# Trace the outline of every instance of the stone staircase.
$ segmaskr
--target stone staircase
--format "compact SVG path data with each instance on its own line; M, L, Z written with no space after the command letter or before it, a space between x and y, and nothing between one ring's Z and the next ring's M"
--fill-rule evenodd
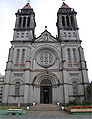
M30 109L30 111L60 111L61 110L60 107L54 104L39 104L35 106L31 106Z

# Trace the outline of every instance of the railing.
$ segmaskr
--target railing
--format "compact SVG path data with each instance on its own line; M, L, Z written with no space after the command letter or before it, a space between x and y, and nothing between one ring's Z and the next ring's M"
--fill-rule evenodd
M21 115L22 113L22 109L9 109L7 114L17 115Z

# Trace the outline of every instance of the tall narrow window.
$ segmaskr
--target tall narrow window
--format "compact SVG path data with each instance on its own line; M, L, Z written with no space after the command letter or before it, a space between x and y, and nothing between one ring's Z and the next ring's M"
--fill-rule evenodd
M22 17L20 17L19 20L19 27L21 27L22 19Z
M66 17L62 16L62 25L65 26L65 18Z
M78 87L77 82L74 81L72 84L73 90L73 94L76 95L78 94Z
M70 25L69 20L69 16L66 16L67 25L69 28Z
M73 53L74 63L77 63L77 58L76 55L77 57L76 51L75 47L74 49L73 47Z
M16 63L20 62L19 61L19 57L20 51L21 50L17 49L16 59Z
M20 82L16 82L15 85L15 95L19 95L20 93Z
M26 23L26 17L24 17L23 20L23 27L25 27Z
M24 63L25 53L25 49L23 49L22 52L22 57L21 62Z
M72 15L71 17L71 23L72 27L75 27L74 17Z
M30 24L30 17L28 17L27 27L28 26L29 28Z
M71 51L68 47L67 51L68 57L68 63L71 63Z

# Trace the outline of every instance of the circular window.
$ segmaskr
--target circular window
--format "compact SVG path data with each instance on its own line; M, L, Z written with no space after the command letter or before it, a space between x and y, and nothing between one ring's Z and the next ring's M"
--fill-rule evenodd
M43 50L42 52L42 50L38 53L37 58L37 60L38 64L44 67L48 67L54 64L55 60L55 56L53 51L49 50Z

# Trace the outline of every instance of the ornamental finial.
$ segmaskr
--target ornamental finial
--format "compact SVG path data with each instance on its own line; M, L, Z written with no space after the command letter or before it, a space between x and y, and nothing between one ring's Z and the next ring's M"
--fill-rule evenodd
M47 30L47 26L45 26L45 30Z

